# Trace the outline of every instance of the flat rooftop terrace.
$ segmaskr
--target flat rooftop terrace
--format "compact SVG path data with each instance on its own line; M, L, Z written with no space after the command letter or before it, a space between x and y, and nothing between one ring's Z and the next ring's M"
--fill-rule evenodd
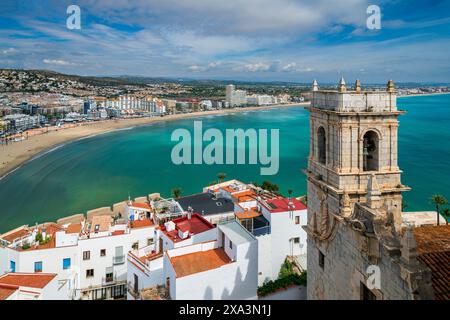
M170 258L172 264L174 268L177 278L179 278L190 275L214 269L218 268L231 262L231 260L222 248L217 248L211 250L196 252Z

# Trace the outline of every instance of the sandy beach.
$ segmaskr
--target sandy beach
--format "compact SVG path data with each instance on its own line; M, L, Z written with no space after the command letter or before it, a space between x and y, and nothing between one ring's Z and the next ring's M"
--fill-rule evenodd
M297 103L256 107L251 107L231 109L227 109L171 115L162 117L142 118L107 120L103 121L65 125L65 127L60 128L52 127L48 129L41 129L29 130L28 134L24 133L25 140L0 146L0 177L3 177L40 153L45 152L67 142L124 128L149 124L164 121L172 121L182 119L212 115L216 115L241 112L298 106L304 106L309 104L309 102Z

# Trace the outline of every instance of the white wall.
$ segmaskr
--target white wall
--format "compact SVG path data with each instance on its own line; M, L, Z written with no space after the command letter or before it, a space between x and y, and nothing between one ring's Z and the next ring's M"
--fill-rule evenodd
M169 259L166 254L164 261L164 279L170 277L170 292L172 299L214 300L225 299L257 299L258 275L258 245L256 241L252 241L237 245L233 243L233 250L224 248L226 252L229 252L235 256L236 261L222 266L219 268L197 273L179 278L177 278ZM169 252L169 256L181 255L189 253L194 249L198 251L204 251L210 249L217 246L217 242L211 242L211 248L206 247L202 244L197 245L195 248L187 247L182 250L178 249ZM226 246L228 245L228 239L225 240Z
M278 278L279 271L287 255L295 255L306 254L306 250L307 236L305 230L301 227L307 224L307 210L297 210L292 212L292 217L289 216L289 212L281 212L271 213L262 205L262 214L270 221L271 229L270 237L271 239L271 260L272 265L271 280ZM295 224L295 216L299 216L300 218L299 224ZM294 243L293 239L299 237L299 243L295 244ZM263 268L268 271L268 268ZM268 246L265 243L264 246Z
M151 261L151 266L149 267L133 256L129 254L128 257L127 282L134 288L134 275L137 275L138 279L138 287L139 291L143 289L152 287L158 285L163 285L164 281L163 274L163 257L158 258ZM132 296L130 295L127 297L132 298Z

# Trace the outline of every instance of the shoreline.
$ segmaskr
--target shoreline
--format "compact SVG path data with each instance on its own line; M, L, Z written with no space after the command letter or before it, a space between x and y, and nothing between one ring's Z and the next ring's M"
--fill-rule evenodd
M39 134L31 135L25 140L0 146L0 180L12 173L28 162L31 161L68 143L110 132L167 121L172 121L214 115L221 115L253 111L274 109L308 105L309 101L296 103L284 104L226 109L188 113L175 114L162 117L155 117L126 119L106 120L97 122L78 124L45 132L41 130Z
M397 98L415 97L425 96L440 95L445 95L450 94L450 92L442 92L440 93L431 93L417 94L405 95L401 96L397 96Z

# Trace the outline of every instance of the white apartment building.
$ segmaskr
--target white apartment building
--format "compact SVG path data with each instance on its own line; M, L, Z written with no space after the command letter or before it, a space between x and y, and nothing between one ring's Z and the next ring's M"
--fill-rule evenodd
M45 122L45 118L41 115L32 116L23 114L11 114L13 115L8 115L4 116L3 120L6 121L10 122L11 125L14 129L19 130L25 130L33 128L40 126L40 124Z
M163 254L168 250L188 246L197 243L209 242L217 239L217 232L215 227L200 215L196 213L188 213L184 216L168 221L163 225L155 228L155 242L138 250L133 250L128 253L128 281L129 285L128 290L128 299L140 299L140 291L143 289L164 284L163 271Z
M307 225L307 208L301 202L294 198L289 199L279 195L257 188L250 184L246 184L237 180L233 180L204 188L204 191L214 192L223 197L231 199L235 205L235 217L241 224L255 236L258 241L259 252L258 259L258 282L261 286L265 281L277 279L281 267L287 256L297 257L299 261L304 261L306 257L307 236L302 226Z
M150 97L139 97L128 95L123 95L113 99L109 99L105 101L101 102L101 106L105 108L112 108L122 110L132 110L152 113L157 112L157 99Z
M232 84L226 86L226 103L227 101L229 107L241 106L247 104L247 92L243 90L236 90L234 85L230 85Z
M266 105L277 103L277 98L273 96L269 95L250 95L252 96L247 96L247 103L253 105L261 106Z
M91 221L86 220L79 223L72 223L62 226L55 223L51 223L36 227L23 226L1 235L2 246L0 246L0 274L11 272L15 273L20 272L32 273L37 272L57 274L57 279L61 284L61 290L65 290L71 299L121 299L126 297L127 279L127 264L126 255L130 250L142 248L153 242L155 224L151 219L136 220L131 223L113 221L110 215L93 216ZM37 235L45 241L36 241Z

